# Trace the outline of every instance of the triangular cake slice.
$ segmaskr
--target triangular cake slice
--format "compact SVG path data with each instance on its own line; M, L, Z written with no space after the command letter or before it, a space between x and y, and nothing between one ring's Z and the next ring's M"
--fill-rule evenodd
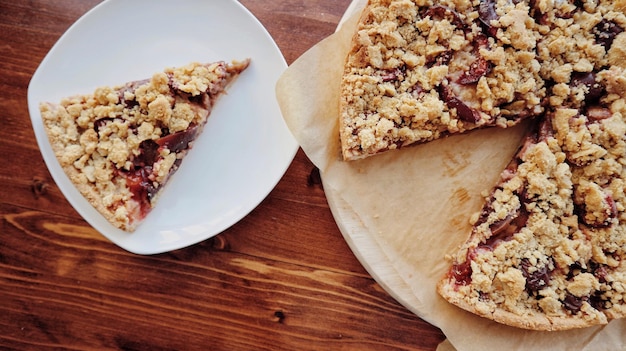
M192 144L203 128L217 98L223 93L230 82L249 66L249 59L239 62L191 63L185 66L166 69L143 81L136 81L113 87L100 87L92 94L69 97L57 103L44 102L39 104L44 126L53 150L66 174L81 193L111 224L125 231L134 231L154 206L161 190L171 176L178 168Z
M451 303L481 316L516 327L538 330L561 330L608 323L611 319L626 317L626 170L626 125L622 109L594 107L582 113L575 109L558 109L548 114L542 124L528 137L515 158L503 172L500 181L491 193L474 224L470 238L454 256L451 269L438 286L439 293Z
M540 68L536 52L537 42L542 35L527 1L481 1L478 7L471 2L450 0L446 1L370 0L363 11L346 61L340 89L340 134L344 161L358 159L385 151L425 142L479 128L496 126L508 127L542 112L541 102L545 95L545 81L539 76Z

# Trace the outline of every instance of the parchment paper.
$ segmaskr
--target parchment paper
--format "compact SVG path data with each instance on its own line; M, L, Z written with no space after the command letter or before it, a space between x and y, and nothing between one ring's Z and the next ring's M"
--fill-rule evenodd
M511 129L487 129L386 153L358 161L346 162L341 160L338 126L338 91L343 65L363 2L359 0L356 6L350 6L354 13L338 32L313 47L289 67L277 83L277 97L287 124L309 158L320 170L329 202L339 226L351 247L365 239L372 250L361 247L357 255L366 268L372 268L371 260L384 263L386 271L373 274L392 295L420 317L441 329L448 339L439 349L481 350L626 350L626 321L612 321L610 325L562 332L537 332L508 327L474 315L449 304L436 293L436 285L451 263L444 258L466 240L471 230L470 217L481 209L484 194L493 187L501 171L514 154L527 127L525 124ZM387 270L393 279L385 277Z

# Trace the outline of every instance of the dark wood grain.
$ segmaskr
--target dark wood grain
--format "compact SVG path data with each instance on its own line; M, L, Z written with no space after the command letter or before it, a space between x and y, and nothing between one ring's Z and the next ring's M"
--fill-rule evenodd
M87 224L68 203L54 183L39 152L28 114L26 95L30 78L49 49L70 25L100 0L14 1L0 0L0 156L0 327L0 349L31 350L376 350L434 350L444 337L439 330L423 321L399 304L370 277L349 249L332 217L314 166L300 149L281 181L265 200L246 217L220 235L188 248L151 256L134 255L115 246ZM316 43L332 34L350 0L241 0L243 4L263 23L276 41L287 61L291 63Z

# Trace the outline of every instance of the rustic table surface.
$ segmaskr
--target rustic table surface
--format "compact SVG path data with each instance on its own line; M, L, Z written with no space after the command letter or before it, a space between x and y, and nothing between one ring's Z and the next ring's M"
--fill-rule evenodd
M0 182L0 348L23 350L61 349L186 350L434 350L445 337L438 329L421 320L393 299L365 270L348 247L331 215L318 174L306 155L300 150L278 185L258 207L237 224L213 238L184 249L150 256L132 254L116 246L87 224L70 205L58 189L47 170L37 145L27 109L27 87L34 72L48 51L73 22L101 1L97 0L0 0ZM240 0L271 33L289 64L311 47L334 31L350 0Z

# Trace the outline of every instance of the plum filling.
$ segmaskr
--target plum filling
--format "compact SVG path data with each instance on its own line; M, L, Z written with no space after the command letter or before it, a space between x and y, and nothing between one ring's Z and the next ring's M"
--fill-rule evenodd
M136 89L141 86L149 83L151 79L145 79L143 80L135 81L127 84L122 88L118 92L120 102L123 102L126 108L131 109L140 104L135 100L134 95ZM126 93L130 93L132 97L131 99L127 99Z
M489 227L491 234L484 242L478 246L492 251L500 242L508 241L526 225L530 214L526 208L525 204L529 201L525 191L517 189L514 194L520 199L520 207L508 214L505 218L490 224ZM503 171L500 176L502 183L506 182L513 178L521 161L516 158L514 158ZM493 213L493 207L488 203L484 208L476 224L479 225L486 222L490 213ZM492 195L492 201L494 200Z
M492 64L480 55L480 49L484 48L488 48L488 40L486 36L482 35L479 35L474 38L473 45L473 56L477 58L470 65L467 71L463 72L459 78L458 78L457 82L464 85L477 83L480 79L482 77L489 74L492 68Z
M132 170L126 173L126 186L130 189L133 198L139 205L139 213L141 218L145 217L150 210L150 201L157 192L158 188L152 180L153 176L153 169L151 166L147 166Z
M122 118L118 117L104 117L94 121L94 127L93 127L96 132L99 133L100 129L104 127L109 123L111 123L117 120L118 121L124 121Z
M434 66L447 65L449 64L451 60L453 55L452 51L447 50L441 53L433 58L430 58L427 62L425 67L430 68Z
M598 291L595 292L595 293L590 296L588 301L594 309L599 310L604 310L608 308L608 303L602 292Z
M510 214L504 219L493 224L490 227L492 234L481 246L493 250L499 243L511 240L515 234L519 232L526 224L529 216L527 211L521 207L516 213Z
M429 17L434 20L439 21L446 19L455 26L460 29L464 28L464 24L459 14L455 11L445 6L439 5L435 5L430 7L424 12L423 17Z
M480 55L480 49L488 47L488 40L486 36L482 35L477 35L473 41L473 46L472 55L475 59L471 62L465 71L456 73L457 77L453 79L451 75L443 82L439 86L438 90L441 100L445 102L450 109L455 109L459 119L466 122L475 124L480 122L481 118L480 112L458 97L453 90L458 89L462 86L470 86L468 89L473 89L471 86L475 84L483 77L489 74L492 69L492 64ZM429 61L427 66L447 65L453 60L453 53L449 51L445 51Z
M600 283L607 283L607 279L606 278L609 273L609 272L606 266L602 265L595 265L597 266L593 269L593 273Z
M457 82L464 85L477 83L480 79L482 77L490 73L491 69L491 64L482 57L478 57L470 66L468 70L462 73Z
M612 114L609 108L603 106L600 99L607 94L605 87L597 81L597 73L593 72L583 73L585 72L573 73L569 86L573 89L582 89L584 93L584 113L587 117L590 123L591 123L612 117Z
M584 302L588 301L589 297L586 296L580 297L575 296L568 292L562 302L564 307L572 313L574 314L578 313L581 309Z
M195 138L198 132L198 126L192 125L186 130L164 136L156 140L147 139L141 142L139 148L141 153L132 160L133 166L131 170L125 172L127 185L131 192L134 200L139 203L141 216L145 216L151 208L151 202L161 185L156 180L156 176L154 168L154 164L163 159L162 154L166 148L171 153L177 153L189 149L191 143ZM172 174L177 170L181 159L177 159L169 172L168 176Z
M386 70L381 71L381 78L383 82L389 82L394 81L403 80L405 76L406 69L405 65L394 69Z
M526 290L529 295L539 297L539 291L547 287L551 279L552 274L555 270L553 258L549 258L548 263L542 266L533 268L529 259L522 259L520 268L526 280ZM579 313L585 301L588 302L596 309L602 309L605 303L600 291L590 296L584 296L578 297L566 291L565 296L561 302L564 308L573 314ZM588 271L583 269L582 270L577 263L570 267L570 271L567 279L571 279L575 271ZM606 274L606 269L598 267L597 269L592 271L595 276Z
M177 153L181 151L189 148L189 144L194 140L198 132L198 125L191 125L190 127L183 131L167 135L156 140L156 144L157 144L162 148L167 148L171 152L175 152Z
M592 228L605 228L611 226L618 214L617 206L613 198L610 194L605 194L601 214L594 213L590 214L585 203L575 203L575 211L578 215L580 222Z
M481 0L478 8L479 18L482 25L484 31L488 33L490 36L495 37L497 33L497 28L492 26L490 22L500 19L496 12L496 0Z
M457 97L452 97L445 100L449 108L456 109L458 117L462 120L466 122L473 123L478 123L481 117L479 111L475 109L470 107Z
M562 302L565 309L574 314L578 313L581 309L584 302L588 302L592 307L598 310L603 310L607 308L607 301L603 291L597 290L588 296L583 296L579 297L567 292ZM607 266L596 263L591 260L588 264L588 268L582 268L580 263L576 262L569 267L570 269L566 279L571 280L576 274L583 273L591 273L597 278L599 282L603 284L607 283L606 276L608 272Z
M609 50L616 36L625 30L614 22L609 20L603 19L593 29L597 43L605 47L606 50Z
M178 89L174 85L170 85L171 89L175 92L176 96L194 105L199 106L204 109L209 109L211 106L211 101L210 94L207 92L194 95L187 93ZM174 83L169 83L172 84Z
M573 74L569 85L573 88L577 88L582 87L585 89L585 93L584 97L587 104L593 104L597 102L601 97L605 95L605 90L603 86L599 83L598 83L596 78L597 74L594 72L578 72Z
M478 123L481 118L480 112L477 110L469 106L464 102L453 94L449 86L447 85L441 84L438 90L441 100L445 102L448 108L456 110L457 115L460 120L471 123Z
M582 273L591 273L597 278L600 283L607 283L606 277L609 272L609 268L605 265L597 263L593 261L589 261L586 268L583 268L579 262L572 263L569 267L569 271L567 275L567 280L571 280L575 275Z
M457 286L466 286L471 284L472 278L472 271L471 262L475 255L475 251L471 249L467 252L465 261L458 263L456 263L452 266L449 274L451 278L453 278Z
M422 87L418 82L411 88L410 92L413 97L417 99L418 99L422 98L425 93L424 89Z
M549 284L554 267L554 263L551 257L545 265L538 267L533 267L533 266L528 258L522 258L520 268L522 273L526 280L525 288L529 295L536 295L538 291L544 288Z
M505 218L490 224L489 229L491 233L489 237L477 246L483 249L492 250L496 248L500 243L511 240L522 228L526 226L529 216L524 204L522 203L520 207L514 211L508 214ZM486 222L489 214L493 212L493 208L489 205L484 208L476 225ZM513 166L509 165L502 175L503 179L514 172L514 167L517 167L517 162L511 162ZM524 196L517 195L524 201Z

